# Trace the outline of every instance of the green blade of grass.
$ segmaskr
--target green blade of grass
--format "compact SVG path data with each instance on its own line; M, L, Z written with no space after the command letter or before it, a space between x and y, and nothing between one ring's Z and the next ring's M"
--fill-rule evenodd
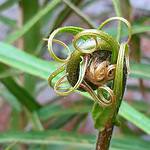
M40 31L41 29L41 25L42 25L40 21L38 21L35 25L30 28L30 30L25 34L23 39L24 43L23 42L23 47L25 51L30 53L34 53L34 52L36 49L38 44L42 39ZM20 5L23 16L22 18L23 22L23 24L25 24L36 14L37 14L40 8L40 5L38 1L33 0L33 1L24 0L20 2ZM32 7L28 7L31 5L32 5ZM35 37L36 37L35 39L34 37ZM33 41L33 37L34 39Z
M50 118L51 117L56 117L71 114L69 115L77 114L81 114L88 113L90 109L91 111L92 105L90 103L84 102L83 104L79 103L74 104L74 105L69 108L64 108L61 106L57 104L48 105L42 108L38 111L39 115L42 120L46 120ZM119 115L123 117L141 129L147 133L150 134L150 119L143 114L138 111L131 106L129 105L124 101L123 100L119 113ZM87 96L86 94L85 96ZM89 96L88 98L90 98Z
M42 120L46 120L50 118L51 117L57 117L64 116L70 114L68 115L80 114L84 114L89 112L90 109L91 111L92 105L86 102L82 102L84 103L76 103L72 106L68 107L70 108L65 108L63 107L59 104L51 104L46 106L42 108L38 111L39 116Z
M1 79L0 80L5 86L8 90L9 91L17 98L19 102L23 105L30 111L31 111L31 112L36 110L40 108L40 106L32 96L22 87L18 84L17 84L13 78L9 77ZM3 64L0 64L0 72L2 72L5 68L6 67L1 65Z
M0 79L4 78L11 77L21 74L22 72L19 71L14 69L8 69L4 71L5 72L0 73Z
M50 130L52 131L48 131L38 132L39 131L33 132L17 132L3 133L3 134L1 133L0 139L0 143L10 143L15 141L20 143L33 144L55 144L76 145L85 147L90 146L91 148L91 143L94 143L93 138L90 136L85 135L87 136L80 135L73 133L69 133L58 130Z
M73 10L66 6L65 6L63 10L61 11L60 12L57 17L55 21L54 22L53 26L52 31L57 28L61 26L64 21L71 15ZM78 6L82 1L83 0L78 1L80 0L73 0L72 2L73 4Z
M116 16L121 17L122 16L120 6L120 1L118 0L112 0L112 2L114 6L114 11L115 9ZM117 29L118 27L117 32L117 37L116 38L118 42L120 40L121 32L121 23L119 20L118 25Z
M0 5L0 11L2 11L6 9L7 9L12 6L16 3L20 1L18 0L8 0L4 2Z
M42 41L41 34L41 22L39 21L24 35L23 40L23 48L26 52L31 53L33 54L37 48L37 45ZM36 14L37 14L40 8L40 6L39 1L34 1L36 0L31 1L25 0L21 0L19 4L23 15L22 14L22 18L23 24L25 24ZM36 79L36 78L27 74L25 74L24 77L24 86L27 91L32 95L36 94L35 93ZM31 5L33 7L28 7ZM33 37L37 37L33 39Z
M51 122L51 123L48 127L48 128L53 130L54 129L59 129L66 125L73 120L76 116L77 115L66 114L68 115L66 115L62 117L62 116L55 118L53 122Z
M2 43L0 43L0 61L8 65L10 65L18 69L35 76L45 79L47 79L50 73L51 73L55 70L58 65L55 63L50 63L46 61L39 59L20 50L15 48L15 47Z
M7 36L7 38L5 40L6 42L11 43L15 42L15 41L29 31L39 20L52 10L59 4L61 0L53 0L46 6L44 7L46 8L41 9L38 13L29 20L23 27Z
M150 118L147 117L143 114L138 111L128 104L123 101L119 110L119 115L123 117L134 124L135 125L144 131L148 134L150 134Z
M150 32L150 26L145 25L141 24L136 24L132 26L132 35L139 34L141 34L145 32ZM116 31L115 27L110 27L112 28L106 28L105 31L112 35L114 37L116 37ZM121 30L122 37L123 37L127 36L127 32L128 33L126 28L123 28L122 26L122 32Z
M150 78L150 65L146 64L136 63L131 63L131 72L130 76L136 78L146 79L149 80Z
M57 68L59 64L58 64L54 62L48 62L35 57L35 56L30 55L14 47L4 43L0 42L0 62L1 62L16 68L20 70L30 74L47 80L50 73L51 74ZM145 116L144 118L145 121L140 120L141 117L142 119L144 115L143 115L139 112L130 108L133 108L130 106L125 102L123 102L120 109L120 113L119 114L133 123L147 133L149 133L150 131L150 119ZM135 70L131 70L131 76L138 77L145 79L150 79L150 66L148 65L140 64L143 66L139 68L138 69L139 64L135 64L131 66L132 67L130 68ZM137 116L139 116L138 120L137 117ZM135 112L133 115L133 111ZM146 69L145 67L146 65Z
M133 25L133 30L132 31L133 33L131 34L137 34L145 32L150 32L150 26L146 25L138 24L140 25Z
M15 27L16 25L16 21L7 17L3 15L0 15L0 22L6 25L11 27Z
M62 0L65 4L75 12L78 16L82 18L82 20L86 22L89 26L91 28L96 28L95 23L94 25L90 18L83 13L82 12L82 11L71 2L67 0Z
M53 130L49 131L45 131L41 132L42 131L30 132L9 132L1 133L0 139L0 143L7 143L16 142L28 144L38 144L49 145L53 144L58 145L64 145L68 147L69 146L81 148L87 148L94 149L95 140L95 136L93 135L85 135L77 134L73 132L69 132L57 130ZM135 150L149 150L150 146L148 142L144 141L141 139L135 137L129 136L118 136L120 137L115 137L112 139L111 146L110 150L128 150L126 149Z
M12 94L5 89L3 90L1 90L0 95L4 100L8 102L15 111L21 112L21 105L13 94Z

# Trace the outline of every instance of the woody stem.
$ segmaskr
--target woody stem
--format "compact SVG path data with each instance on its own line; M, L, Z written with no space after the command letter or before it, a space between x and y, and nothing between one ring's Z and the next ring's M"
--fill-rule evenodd
M110 141L112 136L113 128L114 127L113 124L109 123L105 125L105 127L103 131L99 131L96 145L96 150L108 150L109 149Z

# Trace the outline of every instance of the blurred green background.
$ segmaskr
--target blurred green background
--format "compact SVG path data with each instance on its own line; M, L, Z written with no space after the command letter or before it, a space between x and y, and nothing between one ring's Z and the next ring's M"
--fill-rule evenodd
M150 84L150 5L149 0L70 0L0 0L0 82L0 150L77 150L89 150L94 149L97 132L94 128L92 118L90 113L93 102L88 98L82 95L75 93L66 97L60 97L48 86L47 77L59 66L50 57L47 50L47 43L42 39L47 37L54 29L62 26L71 25L87 28L96 27L103 21L108 18L114 16L122 16L131 22L133 31L130 43L130 52L131 72L128 79L126 93L125 91L124 100L119 111L120 127L116 127L112 138L110 150L149 150L150 148ZM116 26L116 22L108 25L104 30L115 37L117 32ZM66 35L57 36L67 43L71 42L71 37ZM61 51L59 51L60 47L55 44L56 52L62 58L65 54ZM126 29L122 25L122 35L126 37ZM117 12L116 6L120 13Z

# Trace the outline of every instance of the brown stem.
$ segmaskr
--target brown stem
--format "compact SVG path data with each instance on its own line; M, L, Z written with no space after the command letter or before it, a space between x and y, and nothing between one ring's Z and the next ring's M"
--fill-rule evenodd
M99 131L97 140L96 149L97 150L108 150L109 148L111 138L113 130L113 127L115 127L111 124L106 124L106 125L103 131Z

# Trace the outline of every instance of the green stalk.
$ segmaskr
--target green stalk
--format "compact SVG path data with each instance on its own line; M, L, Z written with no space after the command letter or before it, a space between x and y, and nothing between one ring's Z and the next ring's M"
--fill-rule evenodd
M69 7L81 18L82 18L82 20L86 22L89 26L91 28L96 28L96 27L93 23L90 18L83 13L82 12L79 8L74 5L74 4L67 0L61 0Z
M117 114L121 103L122 97L124 90L126 78L126 66L124 69L124 63L125 53L127 50L126 46L129 41L131 37L131 27L129 22L123 18L119 17L113 17L108 19L101 24L98 29L88 29L84 30L83 28L75 27L71 26L59 28L53 31L49 37L48 42L48 49L51 56L55 61L62 63L60 67L50 75L48 80L50 85L54 88L55 92L60 95L63 96L70 94L80 87L89 93L92 97L95 102L93 112L93 118L95 122L95 127L99 130L99 134L97 142L96 150L108 150L113 130L113 126L114 126ZM115 72L115 79L113 85L113 89L105 86L97 86L97 95L94 91L91 86L86 83L86 75L85 73L87 68L86 66L88 61L92 61L92 59L88 56L95 51L100 50L106 50L109 46L112 47L107 50L112 52L111 57L111 65L116 67ZM106 33L101 30L106 24L114 20L118 20L123 22L127 25L129 34L128 39L126 42L120 45L116 40ZM53 42L55 42L66 48L70 52L71 52L70 48L66 44L59 40L55 39L56 34L65 32L69 32L75 35L72 43L76 51L69 53L67 58L63 59L58 58L55 54L52 45ZM87 49L78 46L78 41L81 39L86 39L91 38L96 39L97 37L103 40L105 43L95 40L95 46ZM60 88L66 76L68 81L73 87L68 88L64 91ZM64 71L65 69L67 74L66 74L62 77L54 84L52 84L52 80L59 74ZM101 90L105 90L109 94L111 98L108 100L101 94ZM94 77L94 83L97 79ZM99 54L99 58L100 56L102 54ZM101 61L106 61L102 59ZM106 57L102 55L104 58ZM99 68L102 63L100 64ZM122 70L125 69L125 71Z
M6 37L5 42L9 43L13 43L14 42L22 36L26 34L35 24L47 14L51 11L59 4L61 0L54 0L52 1L48 4L36 14L23 26L18 30L12 33L11 33Z
M0 80L11 93L16 97L18 101L30 111L32 112L40 108L41 107L35 100L26 90L27 89L25 89L18 84L17 84L13 78L9 77L1 79ZM0 71L1 69L0 73L1 72L5 70L5 67L2 65L0 65Z
M104 129L101 131L99 131L99 135L98 136L96 150L108 150L109 148L110 142L112 135L114 126L117 122L116 116L117 118L118 113L122 100L124 92L124 91L126 84L126 76L127 72L126 69L126 65L124 65L124 61L125 55L128 51L127 43L122 43L120 46L120 48L117 61L115 74L114 85L113 89L115 97L116 97L115 103L116 104L112 105L112 116L105 125Z
M44 128L42 124L36 111L31 113L29 111L29 119L30 117L35 130L40 131L44 131Z
M115 12L118 17L119 17L123 16L121 15L120 4L119 0L112 0L114 6ZM117 28L118 33L117 31L117 37L116 38L118 42L120 40L121 32L121 23L119 20L118 25L118 30Z
M71 13L72 15L73 10L69 7L67 6L69 5L66 5L63 10L59 13L55 21L52 29L50 30L52 31L56 29L62 25L69 16L70 18ZM80 0L72 0L72 4L75 4L73 5L78 6L83 0L78 1Z
M33 54L34 52L37 48L38 43L43 39L41 39L40 30L40 23L39 21L32 27L31 27L29 31L24 35L23 40L23 49L29 53ZM22 13L22 23L23 25L27 23L34 15L38 13L39 9L39 2L36 0L31 0L33 1L27 0L22 0L21 2L20 0L20 5ZM27 91L32 95L34 95L35 88L36 82L36 78L33 77L25 74L24 77L24 84ZM32 5L32 7L28 7L31 5ZM33 39L34 37L34 41Z

